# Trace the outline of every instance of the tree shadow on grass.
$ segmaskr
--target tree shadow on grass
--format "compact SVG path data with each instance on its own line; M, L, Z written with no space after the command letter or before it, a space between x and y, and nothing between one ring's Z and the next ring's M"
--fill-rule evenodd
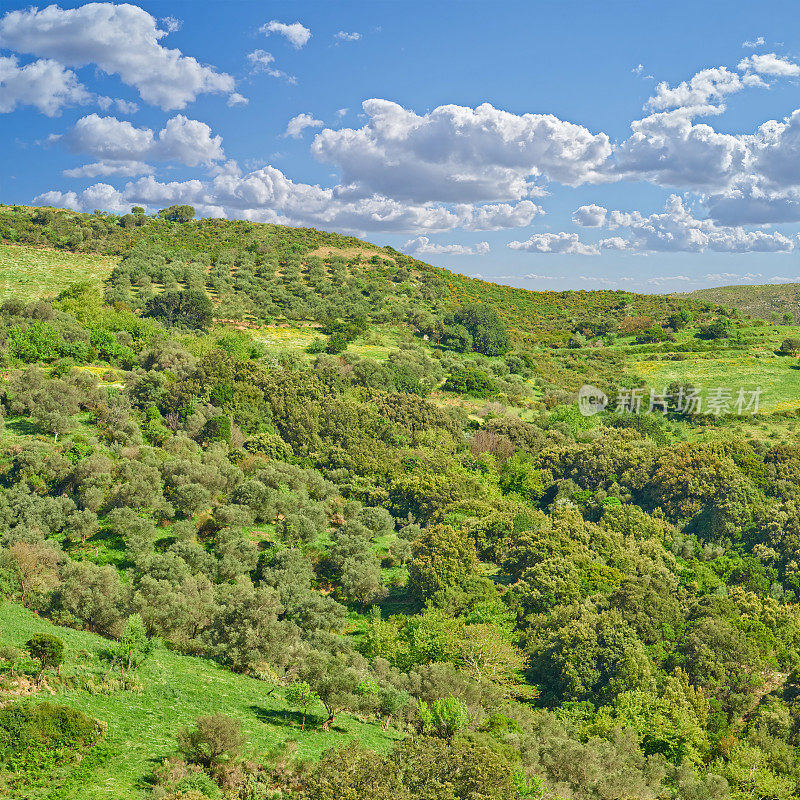
M30 436L38 434L42 432L40 428L28 418L23 417L19 417L14 419L6 419L5 426L8 429L19 435L25 435Z
M278 727L288 727L300 730L302 724L303 716L301 712L292 710L267 709L251 704L250 709L259 721ZM312 713L307 713L305 721L305 730L320 731L325 717ZM347 733L347 729L335 723L329 730L340 733Z

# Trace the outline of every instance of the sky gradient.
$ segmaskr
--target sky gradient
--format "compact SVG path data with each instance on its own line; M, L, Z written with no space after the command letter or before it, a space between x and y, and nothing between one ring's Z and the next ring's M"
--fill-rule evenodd
M0 3L0 201L126 212L134 204L152 211L174 203L192 203L201 215L310 226L355 234L463 273L534 289L611 288L664 292L716 285L800 281L800 52L794 3L724 2L658 4L623 2L374 2L208 3L198 0L120 5L100 3L35 7Z

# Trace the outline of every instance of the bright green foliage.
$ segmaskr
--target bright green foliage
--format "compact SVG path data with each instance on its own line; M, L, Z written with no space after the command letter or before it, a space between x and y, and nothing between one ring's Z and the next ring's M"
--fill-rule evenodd
M463 367L449 375L442 388L446 391L462 394L467 394L479 397L485 397L497 391L497 385L488 375L479 369L468 367Z
M423 732L446 739L450 739L457 733L471 723L471 716L465 703L459 699L451 696L434 700L430 705L422 700L418 702L417 711Z
M800 350L800 338L791 337L783 340L779 348L778 352L783 355L796 355Z
M153 649L153 642L147 635L142 618L139 614L132 614L127 620L122 635L113 648L113 656L115 661L124 672L137 669L149 657Z
M728 322L723 319L718 319L708 324L700 326L699 334L697 334L699 338L713 340L725 338L730 335L730 328Z
M26 642L26 648L33 658L39 661L40 665L40 671L39 675L40 679L47 669L58 669L64 661L64 642L59 638L49 634L36 634Z
M87 749L101 738L104 729L98 722L75 710L63 705L46 702L33 703L19 702L4 706L0 711L0 778L3 791L9 797L25 798L44 796L37 792L57 789L65 777L65 769L87 756Z
M117 254L104 297L96 285L76 284L52 300L8 300L0 306L3 435L0 498L0 586L33 609L24 632L2 629L2 644L19 647L35 632L61 633L70 644L58 689L64 701L110 723L116 747L108 767L84 783L89 800L132 795L152 779L169 796L183 790L250 800L280 790L286 796L375 796L447 798L570 796L574 800L668 797L705 800L796 795L798 656L800 652L800 452L795 441L797 364L775 353L794 328L759 323L707 302L615 292L530 293L453 275L394 251L325 232L223 220L174 221L137 212L118 216L0 207L0 236L42 246ZM697 385L738 386L754 375L768 388L771 415L707 417L679 410L675 396ZM663 413L581 415L574 392L588 382L615 399L623 388L674 394ZM351 750L348 765L333 755L317 771L266 754L291 731L301 760L354 735L379 751L423 720L430 736L410 737L388 756ZM226 731L194 720L222 713L242 722L246 745L230 748L213 745ZM0 663L0 680L37 674L32 658ZM315 694L328 715L306 734L303 722ZM177 756L176 730L188 726L187 749L196 765ZM120 677L101 657L116 649L127 675ZM702 339L717 325L728 335Z
M526 501L535 503L543 496L545 489L544 477L525 453L518 453L503 462L500 472L500 487L504 494L515 493L522 497Z
M510 349L510 339L496 312L491 306L474 304L459 309L455 315L456 321L468 330L472 338L472 349L487 356L501 356Z
M315 704L320 702L320 699L308 683L304 681L296 680L290 684L285 693L286 701L291 705L300 709L302 713L302 717L301 730L304 730L308 709Z
M187 222L193 219L196 213L194 207L187 205L173 205L158 212L164 219L174 222Z
M451 742L433 737L414 737L399 743L387 758L365 750L356 743L326 753L321 762L300 779L297 797L303 800L439 800L516 800L520 797L514 766L504 754L481 743L458 739Z

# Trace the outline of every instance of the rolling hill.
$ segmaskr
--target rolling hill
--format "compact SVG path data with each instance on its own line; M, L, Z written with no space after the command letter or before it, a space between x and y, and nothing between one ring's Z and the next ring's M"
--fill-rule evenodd
M795 323L800 322L800 283L787 283L783 284L749 285L736 285L702 289L687 293L674 293L671 297L703 301L735 308L744 314L754 318L765 319L783 319L784 315L791 314Z
M358 239L307 229L136 212L120 216L5 206L0 215L0 557L0 794L28 800L170 800L351 797L373 800L395 797L512 800L534 798L796 798L800 775L792 754L800 738L795 692L800 654L799 555L800 455L797 446L800 369L780 341L800 335L800 327L745 318L717 301L615 292L532 292L474 280ZM575 395L588 382L616 400L637 391L641 414L609 409L584 417ZM719 416L678 405L700 391L728 402ZM762 390L759 414L732 410L739 390Z

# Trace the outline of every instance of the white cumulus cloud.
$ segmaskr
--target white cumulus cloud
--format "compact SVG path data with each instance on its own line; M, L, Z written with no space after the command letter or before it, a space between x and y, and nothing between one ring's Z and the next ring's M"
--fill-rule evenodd
M23 105L32 106L48 116L57 116L63 107L88 103L95 97L82 85L73 71L50 59L41 59L20 67L17 57L11 56L0 56L0 113L8 113Z
M128 177L145 174L154 173L154 167L144 162L138 161L99 161L75 168L64 170L62 174L71 178L89 178L117 176Z
M604 224L606 217L607 211L604 207L594 204L590 204L579 207L573 214L573 222L584 227L599 227Z
M738 69L743 71L750 70L758 74L785 77L795 77L800 75L800 65L785 58L780 57L773 53L766 54L755 54L747 57L741 60L738 65Z
M503 203L478 205L460 204L455 206L455 212L463 218L462 226L466 229L476 231L492 231L529 225L535 217L545 213L542 207L529 200L523 200L515 204Z
M308 128L316 128L323 127L324 123L320 120L314 118L311 114L305 113L301 113L290 119L283 137L289 137L297 139L301 138L304 131Z
M148 128L138 128L128 121L111 116L103 117L95 114L82 117L65 135L51 137L51 141L58 141L73 152L87 154L104 162L144 162L149 160L164 161L176 161L191 166L213 163L224 158L221 136L212 136L211 128L205 123L189 119L183 115L177 115L166 122L164 128L157 133Z
M385 197L354 198L342 197L332 188L294 182L275 167L267 166L242 174L235 163L229 161L215 170L216 174L211 180L162 182L151 176L129 183L114 195L109 194L105 184L90 186L82 192L47 192L36 199L48 204L90 211L99 208L117 209L137 204L157 209L177 202L195 206L201 215L316 227L321 229L363 233L375 231L428 235L463 228L479 231L488 218L496 227L503 217L513 224L514 206L505 209L491 208L483 213L480 206L460 205L454 209L435 203L408 203ZM107 205L98 204L98 196L107 196ZM524 209L523 219L530 215L532 209Z
M469 202L516 200L542 193L536 179L551 180L573 185L597 179L601 167L611 154L610 138L604 133L594 134L585 127L566 122L552 115L530 114L517 115L486 104L473 108L453 105L441 106L422 116L389 100L371 99L361 104L368 120L361 128L325 129L315 137L311 150L319 160L337 165L342 173L342 191L354 197L365 197L377 194L414 201Z
M674 87L665 82L658 83L655 93L646 103L646 108L655 111L663 111L671 109L684 109L685 114L696 116L721 113L725 108L723 101L726 96L740 91L749 86L765 86L763 82L757 75L749 74L742 76L724 67L702 69L689 80L682 82Z
M81 67L92 63L106 73L116 75L126 84L135 87L144 101L167 110L182 109L201 93L214 92L231 93L234 89L234 80L231 76L204 65L193 57L183 55L180 50L165 48L159 41L170 32L158 27L158 21L144 10L132 4L90 3L73 9L65 9L52 5L42 9L34 8L10 11L0 19L0 46L20 52L55 60L68 67Z
M412 255L484 255L490 253L490 247L488 242L480 242L473 246L457 244L439 244L431 242L430 238L425 236L420 236L405 242L402 247L402 251Z
M605 226L611 230L627 231L627 236L620 236L601 242L600 246L607 249L626 250L638 252L690 252L701 253L707 251L735 253L756 252L789 252L794 249L794 241L779 232L769 232L761 230L747 230L743 227L721 225L709 218L698 219L680 197L672 195L668 200L662 213L643 215L639 212L609 211Z
M558 233L545 233L533 234L527 241L510 241L507 246L511 249L535 253L582 255L596 255L600 252L596 246L581 242L577 234L564 232Z
M259 27L259 31L267 36L274 33L285 37L296 49L300 49L308 42L312 35L310 29L298 22L288 24L273 20Z

